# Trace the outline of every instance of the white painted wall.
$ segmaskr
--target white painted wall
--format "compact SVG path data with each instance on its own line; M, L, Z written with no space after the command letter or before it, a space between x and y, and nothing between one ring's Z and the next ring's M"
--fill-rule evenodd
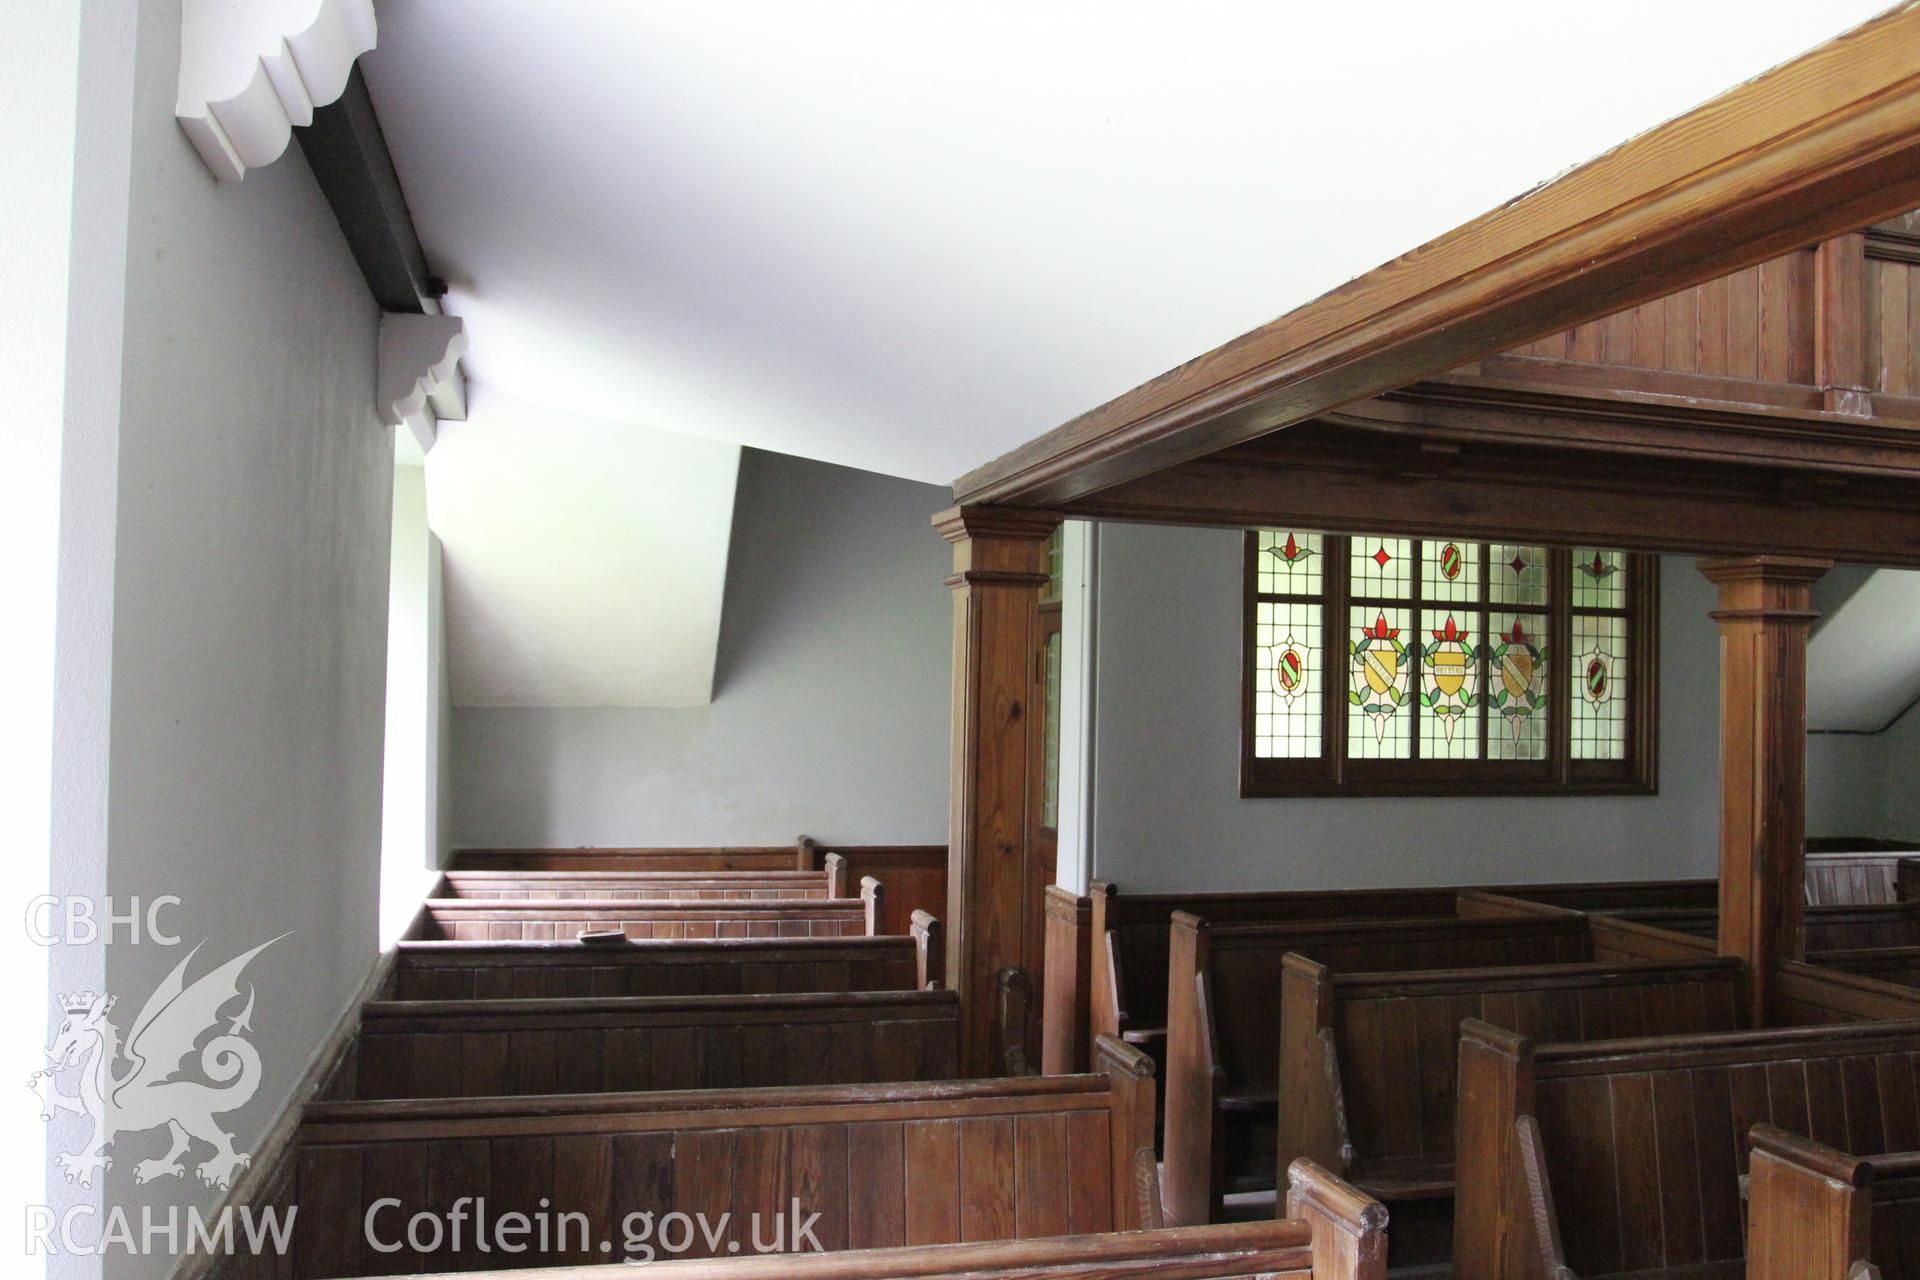
M445 548L454 701L460 706L694 707L711 698L739 450L734 444L527 406L475 387L464 422L443 422L426 464L430 523Z
M88 340L117 337L123 352L110 382L118 395L117 489L112 491L114 556L103 579L112 587L107 889L119 899L176 894L184 903L168 920L189 944L208 939L195 971L291 929L247 974L259 992L251 1025L265 1074L253 1101L222 1118L246 1150L257 1143L367 974L375 956L391 445L374 409L376 310L298 149L237 185L216 185L172 118L180 35L180 0L143 0L115 9L134 18L130 174L123 197L124 322ZM219 1195L192 1176L133 1186L134 1163L164 1147L163 1133L123 1137L107 1192L120 1205L213 1204ZM117 943L106 950L106 983L133 1011L184 955L184 948ZM112 1264L110 1274L146 1278L170 1271L172 1259L146 1256Z
M383 948L400 938L444 864L449 835L443 823L448 787L444 771L443 738L448 709L439 582L440 545L427 524L425 472L420 465L397 465L394 469L388 612L379 939Z
M1718 830L1718 641L1708 616L1715 594L1686 559L1670 557L1662 566L1661 794L1651 797L1459 799L1399 798L1241 799L1237 785L1242 546L1238 531L1101 525L1098 551L1097 720L1094 757L1095 875L1137 889L1271 889L1712 875Z
M802 833L842 843L946 842L950 652L949 548L930 528L929 517L949 502L944 489L752 450L742 454L717 675L712 705L694 708L457 708L454 713L455 836L462 846L620 844L782 844ZM454 662L463 661L456 613ZM450 543L450 577L461 570Z

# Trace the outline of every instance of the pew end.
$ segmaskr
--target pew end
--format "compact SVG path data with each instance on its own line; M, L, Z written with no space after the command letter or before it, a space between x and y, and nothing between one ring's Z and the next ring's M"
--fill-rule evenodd
M849 884L849 864L843 856L837 853L827 853L823 860L823 868L827 875L827 896L831 898L840 898L848 896Z
M864 906L864 923L866 936L878 936L884 893L882 882L871 876L865 876L861 879L859 896Z
M1750 1134L1748 1280L1846 1280L1864 1270L1878 1272L1870 1260L1874 1163L1767 1124L1758 1124Z
M923 909L916 909L912 914L910 925L916 956L916 982L919 989L925 990L940 989L944 984L945 944L943 927L939 919Z
M1335 1280L1348 1276L1360 1280L1382 1280L1386 1273L1388 1214L1386 1207L1308 1158L1296 1159L1287 1169L1286 1217L1306 1221L1312 1233L1313 1280Z
M1167 1224L1162 1205L1160 1179L1154 1140L1156 1092L1154 1063L1148 1055L1111 1035L1096 1036L1093 1049L1094 1072L1108 1076L1114 1097L1112 1155L1113 1200L1116 1230L1157 1228Z

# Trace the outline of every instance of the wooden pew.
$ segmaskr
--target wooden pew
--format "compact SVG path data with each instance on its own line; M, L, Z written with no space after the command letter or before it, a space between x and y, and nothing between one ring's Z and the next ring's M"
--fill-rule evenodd
M470 1270L501 1261L500 1255L380 1253L368 1245L361 1225L380 1200L375 1229L388 1236L420 1210L447 1211L460 1196L485 1196L487 1214L583 1213L587 1242L618 1238L621 1221L634 1212L707 1214L716 1254L751 1249L750 1215L790 1211L794 1199L820 1216L816 1236L829 1249L1026 1238L1160 1226L1151 1142L1153 1077L1145 1056L1108 1037L1095 1045L1101 1074L923 1083L476 1099L314 1103L303 1114L286 1195L300 1206L292 1248L292 1274L305 1280L428 1269ZM515 1260L539 1266L601 1261L605 1256L575 1236Z
M456 941L569 941L585 933L621 930L631 939L849 937L875 934L882 893L877 880L863 879L860 898L769 899L746 901L577 899L498 901L445 898L427 899L425 915L434 937Z
M1258 1222L970 1243L909 1245L851 1251L763 1254L707 1260L677 1260L655 1252L663 1280L1382 1280L1385 1224L1381 1209L1320 1169L1305 1164L1292 1172L1288 1218ZM601 1266L495 1272L511 1280L609 1280L634 1274L629 1263L616 1262ZM238 1280L224 1273L215 1280Z
M445 897L485 900L563 899L778 900L848 897L847 862L837 854L828 854L824 870L698 872L451 870L444 873Z
M1913 987L1920 987L1920 947L1907 946L1812 952L1808 953L1807 962L1815 966L1875 978L1882 981Z
M1072 991L1076 1004L1085 999L1089 1035L1118 1035L1162 1060L1167 1022L1168 929L1174 912L1181 911L1220 923L1440 917L1457 915L1460 887L1230 893L1123 893L1111 883L1095 881L1088 889L1087 910L1089 936L1083 943L1066 920L1072 895L1048 904L1048 1018L1055 1062L1065 1061L1075 1040L1064 1027L1066 987L1053 997L1054 972L1086 973L1085 991ZM1713 909L1716 889L1714 881L1684 880L1489 886L1479 891L1578 910L1621 909ZM1084 953L1084 966L1074 958Z
M1585 917L1571 912L1517 919L1417 919L1264 924L1221 924L1176 911L1170 928L1169 1009L1165 1081L1165 1182L1169 1220L1184 1225L1208 1221L1227 1193L1272 1189L1275 1169L1279 1035L1276 1001L1287 954L1293 951L1352 972L1581 962L1591 954Z
M1748 1280L1850 1280L1857 1268L1876 1267L1881 1280L1913 1280L1920 1275L1920 1150L1860 1157L1768 1125L1757 1125L1750 1136Z
M402 1000L441 1000L916 990L941 985L945 957L939 922L919 912L913 935L837 938L661 940L605 946L577 942L498 942L403 941L398 944L394 976L383 998Z
M1394 1225L1394 1266L1445 1263L1451 1248L1458 1026L1468 1016L1541 1040L1568 1041L1738 1029L1744 1004L1744 973L1739 959L1617 964L1583 964L1365 974L1338 972L1296 953L1286 957L1280 1001L1279 1167L1303 1156L1319 1161L1389 1207Z
M1870 1023L1572 1044L1542 1043L1470 1018L1462 1027L1458 1081L1457 1170L1453 1274L1459 1280L1567 1280L1576 1276L1631 1275L1734 1280L1744 1272L1739 1178L1746 1168L1746 1134L1757 1123L1769 1123L1848 1150L1883 1151L1920 1147L1920 1099L1913 1070L1920 1065L1920 1022Z
M841 1084L949 1079L958 1075L959 1010L956 992L922 991L510 1000L378 1001L364 1005L357 1039L345 1066L354 1086L343 1096L364 1099L462 1097Z
M1880 850L1808 851L1805 862L1808 905L1886 905L1920 898L1920 850L1908 849L1904 851Z

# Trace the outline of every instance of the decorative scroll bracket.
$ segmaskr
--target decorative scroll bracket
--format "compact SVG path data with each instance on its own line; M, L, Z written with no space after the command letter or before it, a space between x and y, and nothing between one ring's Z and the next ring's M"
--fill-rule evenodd
M381 318L379 358L379 405L388 424L404 428L396 447L406 454L415 448L422 457L434 444L439 420L459 421L466 419L466 387L458 363L468 348L462 320L457 317L387 312Z
M376 47L377 27L372 0L258 0L238 5L212 0L184 0L176 118L210 171L222 182L239 182L248 169L270 164L286 150L293 127L312 123L314 110L341 97L356 58Z

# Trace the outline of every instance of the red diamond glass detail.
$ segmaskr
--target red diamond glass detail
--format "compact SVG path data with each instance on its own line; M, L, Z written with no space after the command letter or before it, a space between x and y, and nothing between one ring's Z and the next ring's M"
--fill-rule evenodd
M1520 575L1527 567L1527 563L1520 555L1516 554L1514 558L1509 562L1509 567L1516 576Z
M1392 557L1382 548L1378 549L1372 558L1383 569L1388 564Z

